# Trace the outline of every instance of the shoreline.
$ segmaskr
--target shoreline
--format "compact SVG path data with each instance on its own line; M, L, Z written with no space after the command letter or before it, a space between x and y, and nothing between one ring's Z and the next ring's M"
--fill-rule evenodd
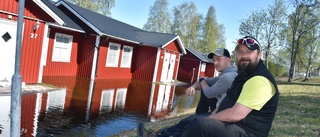
M176 124L186 117L191 115L194 114L195 114L195 108L191 108L193 109L189 109L175 116L168 116L164 118L149 122L145 122L145 128L148 130L154 131L158 131L158 130L172 126ZM109 136L112 137L137 137L137 128L133 128L135 129L122 131L120 133Z

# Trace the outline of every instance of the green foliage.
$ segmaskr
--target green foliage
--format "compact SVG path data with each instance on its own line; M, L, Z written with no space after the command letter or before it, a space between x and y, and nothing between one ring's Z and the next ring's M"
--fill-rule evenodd
M197 9L195 4L192 2L185 2L175 7L173 7L173 22L171 30L173 34L179 34L179 35L183 42L185 47L191 48L192 49L196 49L196 48L198 44L199 35L201 24L202 15L198 13L197 14Z
M283 76L287 75L287 73L284 66L282 66L273 62L269 61L268 65L269 63L269 68L268 68L272 75L275 76Z
M167 0L156 0L154 4L150 9L149 17L147 22L144 26L143 28L146 30L154 32L169 33L170 31L171 24L170 17L170 13L168 9L168 5L169 5Z
M168 32L167 26L171 26L170 32L179 35L185 47L187 47L198 51L202 53L207 53L212 52L215 48L220 47L226 47L224 33L225 33L225 29L223 25L217 23L215 9L213 6L209 6L208 12L205 18L197 12L197 8L194 2L185 2L177 6L173 7L172 12L172 24L170 24L170 15L167 11L168 4L166 0L156 0L153 7L151 7L148 20L144 27L145 30L157 32Z
M293 3L293 7L295 8L293 13L289 15L289 20L287 30L288 33L287 38L289 51L291 52L291 58L290 56L291 61L288 81L290 82L293 77L294 69L296 60L298 55L308 44L308 33L310 33L310 31L313 31L314 27L318 26L320 22L320 17L319 12L320 4L318 1L308 0L297 0Z
M109 16L111 15L111 7L112 9L115 5L115 0L65 0L72 3L73 3L82 7L90 10L96 12L100 13L104 15Z
M213 6L210 6L206 16L205 19L203 33L203 44L205 44L206 45L201 45L204 50L200 52L209 52L214 51L214 49L218 47L217 39L218 31L218 25L216 20L215 9Z

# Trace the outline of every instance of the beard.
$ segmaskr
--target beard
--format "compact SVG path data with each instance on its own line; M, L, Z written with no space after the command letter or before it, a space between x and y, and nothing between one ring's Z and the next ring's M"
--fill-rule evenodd
M239 60L237 64L238 70L238 75L240 76L244 76L252 73L253 72L255 68L258 63L258 61L255 62L251 62L251 60L246 58L243 58ZM242 63L242 61L245 61L250 63Z

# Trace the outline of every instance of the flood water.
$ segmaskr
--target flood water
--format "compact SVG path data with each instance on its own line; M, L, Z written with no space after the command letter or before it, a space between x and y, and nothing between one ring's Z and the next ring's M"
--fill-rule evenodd
M156 121L169 115L177 115L188 109L196 107L200 94L190 97L183 94L188 85L183 86L161 85L148 82L134 81L130 79L114 80L96 80L92 89L90 89L90 80L81 78L69 77L44 77L43 82L49 84L65 88L61 90L49 92L28 94L23 94L21 102L21 135L28 137L42 137L77 136L89 137L93 136L102 137L118 134L123 130L131 130L136 128L138 122L143 121ZM0 95L0 137L6 137L10 136L10 96Z

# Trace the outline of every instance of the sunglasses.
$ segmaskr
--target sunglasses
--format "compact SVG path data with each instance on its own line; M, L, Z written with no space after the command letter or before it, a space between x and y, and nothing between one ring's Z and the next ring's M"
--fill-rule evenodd
M252 38L241 38L243 39L239 39L237 42L237 45L246 45L250 48L249 49L253 50L254 48L260 50L259 46L260 48L260 46L258 42L254 39Z
M258 44L259 45L259 43L257 43L254 39L250 38L241 38L243 39L239 39L237 42L238 46L240 44L247 45L251 45Z

